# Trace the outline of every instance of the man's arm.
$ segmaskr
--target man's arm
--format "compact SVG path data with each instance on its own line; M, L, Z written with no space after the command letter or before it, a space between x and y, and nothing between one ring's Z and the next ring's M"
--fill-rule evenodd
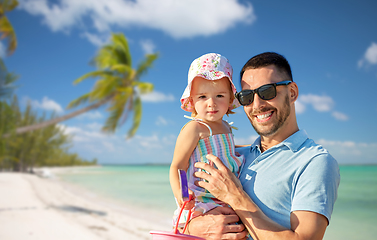
M222 201L229 204L240 218L248 230L253 239L289 239L291 240L322 239L327 226L327 218L317 213L306 211L296 211L291 213L291 229L287 229L276 223L266 216L243 190L239 181L217 157L210 155L206 157L217 166L217 169L205 163L196 163L194 167L202 168L210 174L203 172L196 172L194 176L207 180L207 182L203 181L197 182L198 186L205 188L217 198Z
M245 228L244 224L236 224L239 220L239 218L233 210L229 207L217 207L203 215L193 218L190 222L187 229L186 229L188 234L204 238L208 240L231 239L236 239L241 240L245 239L248 233Z

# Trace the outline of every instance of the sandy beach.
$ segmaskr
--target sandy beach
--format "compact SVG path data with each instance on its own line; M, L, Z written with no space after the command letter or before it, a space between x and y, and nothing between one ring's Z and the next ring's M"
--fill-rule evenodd
M132 206L126 206L114 205L89 193L85 192L81 189L75 188L53 178L44 178L33 174L11 173L0 173L0 239L13 240L29 239L48 240L54 239L55 240L65 239L76 240L96 240L104 239L115 240L119 239L126 240L152 239L149 231L153 230L170 231L170 227L166 219L145 210L136 209Z

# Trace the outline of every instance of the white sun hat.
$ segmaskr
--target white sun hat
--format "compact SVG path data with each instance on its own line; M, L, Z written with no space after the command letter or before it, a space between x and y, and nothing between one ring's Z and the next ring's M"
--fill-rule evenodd
M218 80L226 76L230 81L233 93L234 94L236 93L236 89L232 81L232 77L233 71L232 67L229 62L228 59L221 55L216 53L208 53L196 59L191 63L188 74L188 84L180 100L181 102L181 108L186 111L191 112L194 110L189 98L193 81L195 77L200 77L204 78L208 80ZM236 108L240 106L239 101L235 98L229 109L231 110Z

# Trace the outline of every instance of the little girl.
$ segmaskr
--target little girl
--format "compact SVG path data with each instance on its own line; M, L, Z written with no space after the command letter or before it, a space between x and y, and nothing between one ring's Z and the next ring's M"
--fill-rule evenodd
M178 169L184 169L187 173L189 192L195 197L195 201L190 201L186 206L180 219L180 226L184 225L188 217L188 210L194 207L194 211L191 218L196 217L218 206L224 206L224 204L215 198L208 191L195 185L195 181L201 180L193 176L194 172L198 170L193 166L197 162L211 163L206 157L207 154L213 154L219 158L237 177L244 157L236 156L233 135L229 124L223 120L223 115L235 113L230 111L240 105L235 97L236 89L232 81L232 76L233 70L229 62L225 57L215 53L208 53L194 60L190 67L188 75L188 84L181 98L181 108L186 111L191 112L191 117L186 117L192 119L182 129L177 139L172 163L170 169L170 183L179 208L175 211L174 224L175 224L178 213L183 204L180 188Z

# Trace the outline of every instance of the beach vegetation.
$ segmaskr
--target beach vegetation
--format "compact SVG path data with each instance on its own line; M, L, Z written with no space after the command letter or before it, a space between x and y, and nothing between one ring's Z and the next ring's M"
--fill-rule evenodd
M10 22L6 16L6 13L16 8L18 4L18 0L0 0L0 40L4 40L7 42L7 46L6 53L2 51L2 45L0 45L0 100L9 97L14 89L14 85L12 83L18 78L13 74L8 72L6 67L2 58L3 58L5 54L9 56L14 52L17 46L17 40L15 32Z
M8 71L5 65L3 60L0 57L0 100L3 100L12 96L13 90L17 87L13 84L17 81L18 77L17 75L13 73Z
M7 55L11 55L15 50L17 46L17 40L15 32L12 25L6 16L6 13L11 11L15 9L18 5L18 1L16 0L0 0L0 40L6 39L8 44L7 45Z
M64 133L63 128L57 124L53 124L46 127L19 135L15 133L16 126L21 125L29 125L45 121L54 117L54 113L47 117L47 113L39 114L33 110L29 102L23 112L19 106L17 97L13 96L11 100L7 101L0 101L0 133L7 131L8 137L0 139L0 171L33 172L33 168L37 167L52 166L72 166L97 165L97 158L92 161L87 161L80 158L78 154L70 152L71 144L71 136Z

